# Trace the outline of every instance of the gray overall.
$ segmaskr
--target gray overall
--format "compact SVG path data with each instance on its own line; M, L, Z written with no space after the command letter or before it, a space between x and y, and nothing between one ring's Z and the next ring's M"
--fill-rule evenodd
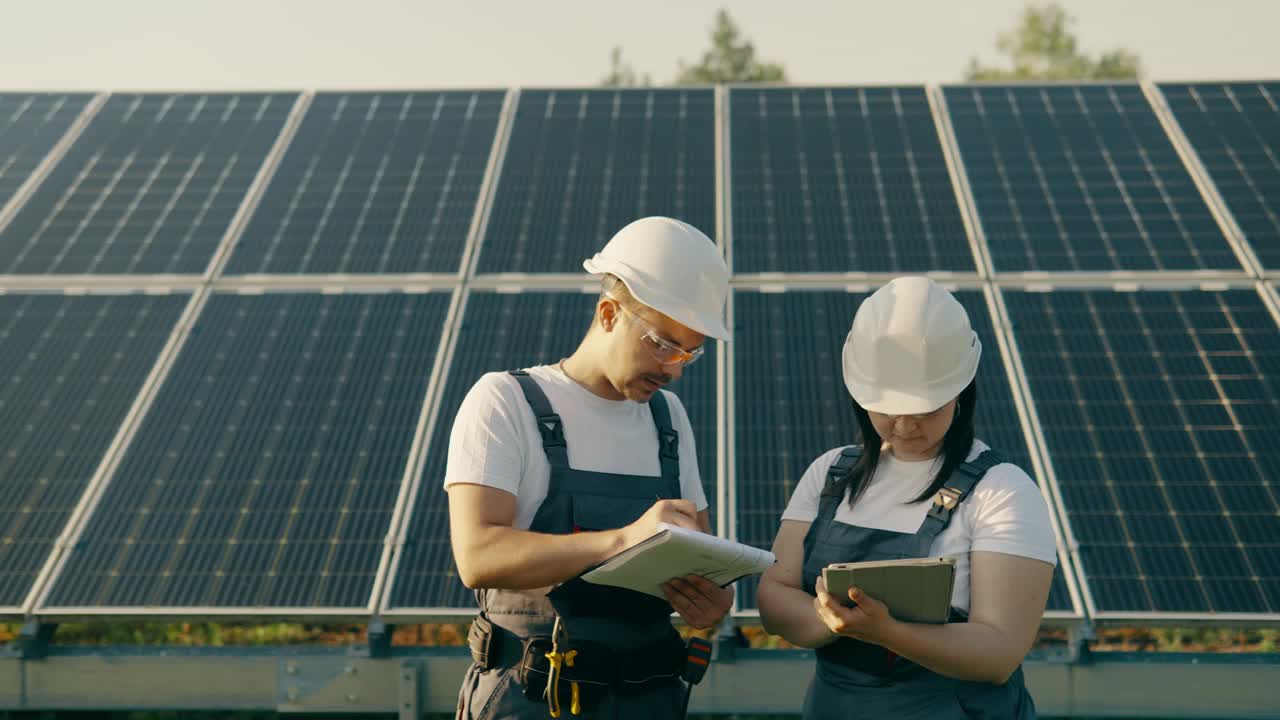
M884 647L850 638L843 638L817 650L817 669L804 703L803 716L806 720L828 719L853 720L859 718L953 720L976 718L1032 720L1037 716L1020 668L1003 685L950 679L889 652ZM953 512L990 468L1005 461L989 449L972 461L960 465L948 479L917 533L911 534L855 526L834 521L849 484L848 478L860 451L857 447L845 448L829 470L819 505L819 512L804 540L803 586L811 594L816 594L815 584L823 568L832 563L928 557L935 538L947 526ZM965 622L965 615L953 607L951 622Z
M500 718L548 719L546 653L557 615L571 647L579 651L573 667L565 667L557 687L562 720L572 720L569 683L577 681L582 700L582 718L649 720L680 717L685 687L680 677L684 661L684 644L670 623L671 605L664 600L633 591L570 580L547 593L545 588L525 591L483 589L475 591L480 612L469 637L473 658L459 694L457 720L492 720ZM655 392L649 403L659 437L661 477L639 476L582 471L570 468L561 420L536 382L523 371L513 372L535 414L551 471L548 492L531 523L532 532L562 534L613 529L635 522L659 499L680 499L679 443L664 396Z

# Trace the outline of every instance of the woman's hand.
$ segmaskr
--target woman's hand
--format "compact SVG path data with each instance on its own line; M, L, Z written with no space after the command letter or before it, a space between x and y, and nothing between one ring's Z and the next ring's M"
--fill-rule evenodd
M824 578L818 577L814 605L817 615L833 634L885 646L897 622L890 614L886 605L867 595L855 586L849 590L849 599L856 604L851 608L844 606L839 599L827 592Z

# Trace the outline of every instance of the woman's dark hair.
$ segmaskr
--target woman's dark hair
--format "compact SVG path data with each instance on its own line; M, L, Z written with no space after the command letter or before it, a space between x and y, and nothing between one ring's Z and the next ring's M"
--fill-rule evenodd
M943 486L953 471L965 461L974 440L975 433L973 420L977 401L977 384L975 378L958 396L958 407L954 418L942 441L941 452L943 462L932 482L912 503L919 502L933 497ZM861 453L846 481L853 487L850 496L850 505L855 504L870 485L879 462L882 442L871 421L868 411L854 401L854 413L858 423L861 446Z

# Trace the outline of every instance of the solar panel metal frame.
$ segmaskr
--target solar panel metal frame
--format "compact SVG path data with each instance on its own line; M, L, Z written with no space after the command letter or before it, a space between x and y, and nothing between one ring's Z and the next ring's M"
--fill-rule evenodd
M729 360L732 342L721 342L715 359L717 388L716 401L716 467L717 479L715 505L717 509L715 533L721 537L732 538L730 531L736 527L736 512L731 504L734 483L730 478L731 424L732 366ZM716 116L714 122L715 153L715 167L716 237L720 239L720 249L732 282L733 259L732 254L732 204L729 180L732 164L727 140L730 136L731 120L728 110L729 87L719 86L715 90ZM734 325L732 289L730 287L725 304L725 327L732 332ZM736 592L732 611L737 608Z
M1028 282L1042 282L1052 278L1056 283L1068 276L1074 281L1095 286L1116 282L1162 283L1171 281L1192 284L1217 280L1238 280L1249 276L1249 266L1229 228L1215 210L1209 197L1204 192L1176 139L1169 132L1169 128L1146 89L1147 81L1140 83L1126 83L1113 80L1065 80L1029 82L985 81L930 85L948 128L948 140L962 169L965 165L945 95L946 87L968 88L1029 86L1034 87L1089 87L1130 84L1140 89L1189 175L1195 183L1202 199L1219 225L1224 241L1236 256L1240 269L1171 270L1049 271L996 271L987 241L981 213L977 209L966 169L961 176L965 192L972 204L974 228L980 238L979 244L992 279L1018 278Z
M1073 608L1069 610L1046 610L1042 616L1041 627L1078 629L1087 620L1074 554L1069 550L1076 545L1062 531L1061 504L1054 477L1047 470L1042 459L1042 436L1026 391L1025 378L1016 354L1016 345L1009 333L1008 320L996 289L988 282L974 279L966 281L938 281L950 290L982 293L995 333L996 343L1000 349L1005 378L1018 415L1018 420L1032 465L1027 471L1034 478L1048 507L1059 564ZM728 304L730 328L733 321L732 309L735 293L740 290L768 293L812 290L869 293L883 283L851 284L840 285L745 282L731 288ZM736 474L736 411L722 418L727 425L727 446L721 462L727 462L728 472ZM729 484L727 502L732 520L725 537L737 540L736 476ZM732 403L734 383L733 343L727 343L723 352L726 357L725 390ZM759 620L759 610L741 608L736 594L731 616L736 619Z
M107 100L108 93L97 93L91 97L79 115L21 185L4 205L0 207L0 231L1 233L17 213L20 208L44 180L78 138ZM7 279L21 276L0 275L0 279Z
M1280 613L1152 612L1099 611L1095 604L1087 573L1083 569L1079 552L1080 544L1074 533L1053 464L1022 360L1018 350L1015 363L1026 398L1038 443L1035 450L1041 454L1042 478L1051 490L1055 503L1050 507L1057 513L1058 537L1066 542L1074 569L1074 574L1087 621L1096 626L1189 627L1261 627L1280 626ZM1108 290L1120 292L1136 292L1140 290L1233 290L1252 289L1259 294L1276 323L1280 326L1280 294L1268 298L1265 283L1247 280L1231 282L1215 282L1193 287L1176 279L1163 282L1127 283L1092 283L1081 281L1063 285L1056 277L1052 283L1007 282L996 288L995 296L1001 313L1001 322L1013 346L1017 347L1002 289L1006 288L1032 292L1052 293L1055 289Z
M929 277L940 283L965 282L988 277L986 269L991 266L984 242L980 244L971 219L966 212L962 187L967 191L967 176L964 171L945 104L939 102L940 88L933 83L905 86L900 83L866 83L853 85L813 84L787 84L781 87L796 90L898 88L904 87L921 88L928 104L959 211L976 271L876 272L811 273L771 272L737 273L729 266L735 284L764 283L810 284L820 287L845 283L881 285L896 277L909 275ZM732 155L728 146L732 125L732 113L727 101L732 89L758 89L771 87L767 84L734 82L718 86L724 94L724 119L723 138L717 136L717 151L724 149L726 157ZM731 162L726 158L723 177L717 182L717 191L725 193L719 205L725 214L722 227L727 228L732 224Z
M437 287L414 284L399 288L408 293L428 293L451 292L450 303L443 320L442 341L436 353L395 504L389 512L388 527L375 576L370 585L369 598L363 609L354 612L352 607L317 607L291 606L246 608L205 606L177 607L138 606L80 607L50 607L45 604L69 558L70 552L59 552L42 572L43 582L33 593L34 600L24 607L24 614L52 622L133 618L188 620L206 618L221 621L247 620L252 621L304 619L310 621L342 621L373 618L390 560L390 540L396 524L396 511L406 500L414 462L413 446L421 442L428 408L432 405L443 363L443 336L458 308L461 289ZM74 548L81 537L157 395L172 370L196 320L213 294L261 295L266 294L378 294L392 289L384 284L360 284L341 286L313 282L310 287L294 285L282 288L240 287L232 291L215 293L211 285L191 303L200 302L189 319L184 315L170 340L174 350L152 371L161 373L140 394L130 414L131 424L122 428L115 451L104 464L91 497L87 491L75 527L69 522L64 549Z

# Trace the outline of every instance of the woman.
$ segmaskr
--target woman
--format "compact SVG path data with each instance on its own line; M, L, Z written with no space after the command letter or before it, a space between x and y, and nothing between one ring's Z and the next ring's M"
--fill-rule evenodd
M762 578L757 598L765 629L798 645L817 649L817 672L805 699L804 718L1035 718L1034 705L1024 686L1020 666L1035 637L1049 593L1056 553L1047 507L1037 487L1023 470L1004 461L974 436L975 377L982 347L961 304L948 292L925 277L897 278L862 302L843 348L843 376L854 403L862 444L828 451L814 461L799 482L784 515L772 550L779 560ZM950 623L937 625L896 621L884 604L851 587L848 598L828 595L820 573L830 563L941 556L954 558L956 570Z

